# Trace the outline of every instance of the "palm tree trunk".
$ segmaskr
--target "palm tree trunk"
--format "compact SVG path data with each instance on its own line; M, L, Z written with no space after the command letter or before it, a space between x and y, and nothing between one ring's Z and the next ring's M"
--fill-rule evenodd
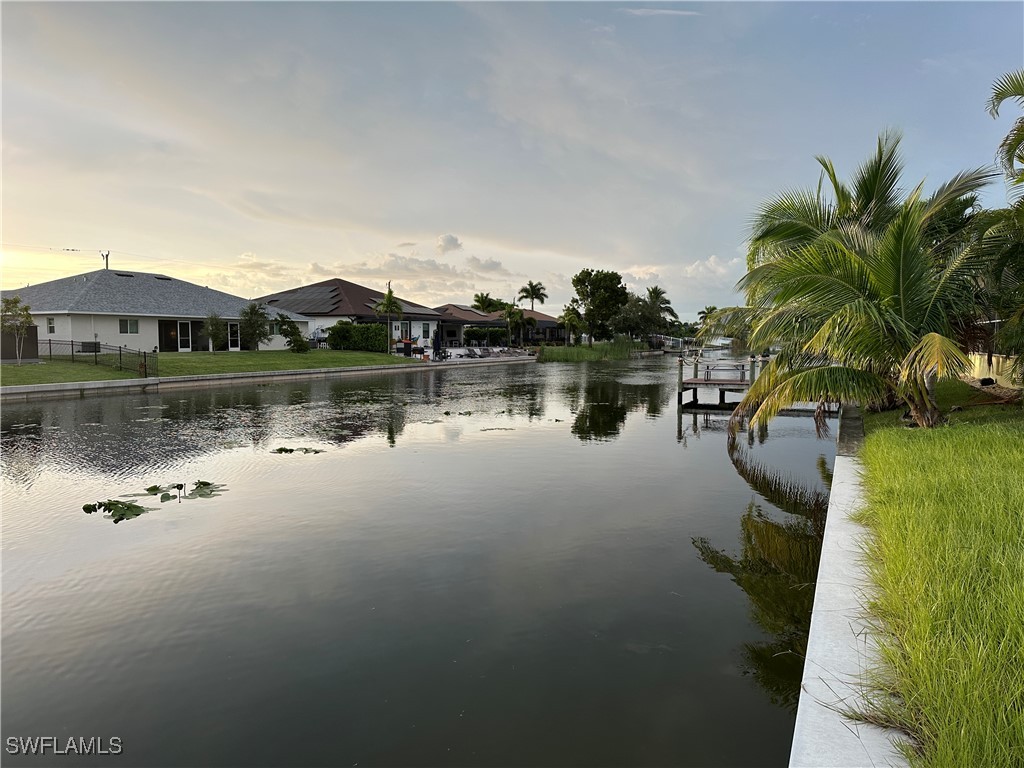
M906 399L912 417L917 426L924 428L930 428L943 424L945 420L937 405L934 397L929 390L927 378L914 380L909 395Z

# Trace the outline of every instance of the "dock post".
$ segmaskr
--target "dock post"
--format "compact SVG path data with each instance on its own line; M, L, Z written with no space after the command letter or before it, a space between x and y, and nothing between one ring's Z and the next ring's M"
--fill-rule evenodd
M683 401L683 369L684 359L681 353L677 360L678 375L677 376L677 405L682 407Z

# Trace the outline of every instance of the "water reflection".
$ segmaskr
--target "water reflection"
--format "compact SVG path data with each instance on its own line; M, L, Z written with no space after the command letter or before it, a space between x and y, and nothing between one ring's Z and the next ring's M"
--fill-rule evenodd
M793 717L737 671L749 670L770 690L792 648L801 606L789 602L788 586L809 579L770 545L810 519L774 508L788 493L747 463L727 461L725 419L697 417L689 449L679 445L667 404L675 391L676 361L656 359L615 366L561 365L449 370L61 402L4 409L3 729L5 733L116 733L131 745L133 765L766 765L785 765ZM743 455L800 474L822 452L806 420L789 419ZM134 501L157 510L116 527L82 512L81 503L146 490ZM168 485L200 479L224 483L231 491L216 498L178 502ZM691 540L704 535L706 560L731 577L722 576L693 554ZM757 625L730 577L756 596ZM742 553L715 550L735 538L742 531ZM750 483L763 490L753 505Z
M669 393L663 381L639 383L601 376L596 376L587 380L582 387L576 384L568 386L565 393L576 413L571 429L572 433L583 441L613 439L619 435L629 413L642 409L649 418L656 418L660 415L669 398ZM579 399L582 393L582 405Z
M766 501L783 512L786 517L779 519L755 501L750 502L740 520L741 555L734 557L712 546L706 538L695 538L693 542L703 560L718 572L729 574L750 599L753 620L772 637L768 641L744 644L743 651L745 669L767 693L774 703L794 712L798 702L822 541L828 503L828 491L807 486L782 473L774 471L754 461L738 441L728 440L729 457L738 474ZM819 456L817 466L822 481L827 488L832 482L825 456Z

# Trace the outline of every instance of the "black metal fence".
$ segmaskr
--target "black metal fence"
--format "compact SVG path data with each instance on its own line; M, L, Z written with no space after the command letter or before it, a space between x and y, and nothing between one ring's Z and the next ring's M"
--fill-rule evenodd
M94 341L47 340L38 342L39 359L58 360L105 366L135 374L138 378L159 377L158 354L138 350L104 344Z

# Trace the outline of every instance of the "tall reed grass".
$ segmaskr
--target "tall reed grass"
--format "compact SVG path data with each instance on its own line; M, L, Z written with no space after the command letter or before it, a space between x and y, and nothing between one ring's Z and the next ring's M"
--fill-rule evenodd
M611 341L594 343L593 347L583 346L543 346L539 348L537 358L538 362L578 362L612 360L629 360L631 350L647 347L646 345L636 343L624 336L620 336Z
M902 748L914 767L1024 766L1024 414L1019 406L967 408L951 415L949 426L927 430L884 427L885 415L867 419L868 435L862 452L868 501L861 517L873 533L865 558L876 591L868 607L880 628L882 666L869 679L871 707L864 718L899 729L910 736ZM956 382L946 386L942 397L948 402L976 398Z

